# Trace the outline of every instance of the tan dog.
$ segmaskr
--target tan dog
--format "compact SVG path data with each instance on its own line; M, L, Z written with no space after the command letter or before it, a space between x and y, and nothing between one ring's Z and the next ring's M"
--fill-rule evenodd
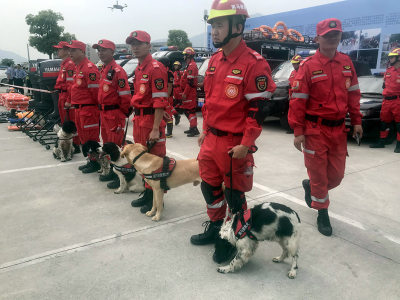
M134 165L135 169L141 174L149 174L161 168L163 164L163 159L155 155L148 153L143 154L135 163L133 160L144 151L147 151L147 147L137 143L125 146L121 154L121 158L125 157L129 163ZM199 170L199 165L197 159L188 159L186 160L177 160L176 165L171 175L167 179L166 181L169 188L174 188L189 183L193 183L196 187L201 181ZM160 185L160 180L153 180L145 178L145 181L153 188L153 203L151 211L146 213L147 216L153 216L152 221L160 221L163 206L163 201L164 191Z

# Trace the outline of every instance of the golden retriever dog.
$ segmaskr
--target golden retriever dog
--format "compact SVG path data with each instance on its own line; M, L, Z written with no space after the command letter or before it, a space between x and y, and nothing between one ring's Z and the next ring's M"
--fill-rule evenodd
M126 145L121 153L121 158L125 157L129 163L134 165L135 169L141 174L150 174L163 167L163 158L149 153L147 153L147 147L137 143L135 144ZM170 188L174 188L185 184L192 183L196 186L201 182L199 171L199 165L197 159L188 159L186 160L177 160L176 165L171 174L166 180L167 186ZM145 178L145 181L153 188L153 203L151 211L147 212L146 215L152 218L153 221L160 221L163 208L163 201L164 191L161 187L160 180L154 180ZM140 155L139 159L135 159Z

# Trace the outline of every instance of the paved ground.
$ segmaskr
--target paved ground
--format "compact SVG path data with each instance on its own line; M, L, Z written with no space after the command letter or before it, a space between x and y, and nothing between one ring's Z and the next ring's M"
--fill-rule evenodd
M98 180L98 174L83 175L77 168L83 158L76 155L71 163L60 163L52 158L52 153L19 132L7 132L7 124L0 124L0 149L2 156L0 166L0 299L250 299L400 299L400 217L400 155L393 153L394 144L384 149L371 150L366 144L359 147L350 141L346 176L341 186L331 192L331 212L334 235L328 238L319 234L316 228L316 213L305 206L301 181L306 175L301 153L292 146L292 136L285 133L275 121L264 124L262 134L258 141L259 151L255 154L256 165L253 191L247 194L250 206L265 201L281 202L296 210L302 221L302 234L298 276L295 280L288 279L289 260L282 264L275 264L270 260L281 252L279 246L273 243L262 243L254 256L239 273L223 275L216 272L217 265L212 261L213 248L209 246L192 246L189 241L190 235L198 233L202 230L201 223L207 220L204 202L199 188L188 185L169 191L165 198L165 210L162 221L155 223L130 206L130 200L137 198L137 193L116 195ZM185 120L174 129L174 137L166 142L169 154L177 158L196 157L198 150L195 139L186 138L183 133L188 124Z

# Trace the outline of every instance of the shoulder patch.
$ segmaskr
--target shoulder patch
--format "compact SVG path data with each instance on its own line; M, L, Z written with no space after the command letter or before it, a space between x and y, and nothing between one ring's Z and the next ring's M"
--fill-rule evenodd
M89 73L89 78L91 81L95 81L97 77L96 74L97 73Z
M118 81L118 85L120 88L124 88L126 85L125 79L119 79Z
M164 87L164 80L161 78L157 79L154 80L155 86L158 90L162 90Z
M267 89L268 85L268 80L267 76L264 75L256 77L256 86L258 90L258 91L263 92Z

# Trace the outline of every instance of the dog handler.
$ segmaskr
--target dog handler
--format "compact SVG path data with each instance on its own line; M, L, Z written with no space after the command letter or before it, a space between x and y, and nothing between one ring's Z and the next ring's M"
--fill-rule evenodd
M134 108L135 116L133 120L133 135L135 143L139 143L147 147L147 142L151 142L156 143L151 147L150 153L162 157L166 156L166 143L165 130L166 124L163 119L164 109L168 104L167 75L167 71L163 64L152 58L150 52L151 46L150 42L151 38L147 32L138 30L133 32L126 38L126 44L131 45L132 52L138 60L139 64L135 70L134 89L134 95L131 100L131 104ZM143 206L140 212L145 213L151 209L153 200L153 191L147 184L143 197L132 201L131 206L136 207Z
M328 215L329 197L328 191L338 186L344 176L347 147L347 134L344 121L346 114L349 113L354 130L353 136L361 138L363 132L361 124L360 101L360 92L356 73L350 57L337 51L342 34L342 25L340 20L332 18L319 22L316 29L317 35L316 40L319 46L316 54L304 60L301 64L292 87L293 91L288 114L289 123L294 131L294 144L296 148L304 153L304 159L310 180L303 180L303 185L305 192L305 199L308 206L318 210L317 226L320 233L327 236L332 235L332 229Z
M88 141L95 141L99 142L99 116L98 103L99 73L97 67L85 57L86 46L87 45L80 41L74 40L69 45L71 58L76 66L73 83L71 87L71 106L75 108L75 121L82 146ZM78 167L84 173L93 173L100 169L100 165L93 157L89 157L88 164Z
M252 190L254 161L251 153L255 146L255 141L262 131L261 124L263 120L262 111L263 106L271 96L276 87L271 77L270 67L264 58L258 53L248 48L242 38L245 22L248 17L248 11L241 0L214 0L208 20L212 27L212 38L215 47L223 49L213 55L209 63L204 82L204 88L206 97L203 113L203 131L198 139L200 150L198 157L201 179L202 177L201 189L207 205L207 211L210 221L206 222L204 233L193 235L190 240L192 244L199 245L214 243L218 237L218 233L226 214L227 200L229 207L233 213L248 207L244 193ZM233 187L230 183L231 176L230 171L232 155ZM214 254L213 259L218 262L222 262ZM225 186L225 196L221 186L223 182ZM232 193L232 204L230 202Z
M98 99L98 106L100 111L101 133L103 144L109 142L115 143L116 145L121 146L124 138L125 122L125 118L129 115L131 94L127 79L127 75L124 69L117 64L113 57L115 49L115 44L111 41L102 38L98 43L93 45L93 48L98 50L99 58L104 64L100 76ZM107 181L115 179L118 176L111 170L108 175L100 175L100 181Z

